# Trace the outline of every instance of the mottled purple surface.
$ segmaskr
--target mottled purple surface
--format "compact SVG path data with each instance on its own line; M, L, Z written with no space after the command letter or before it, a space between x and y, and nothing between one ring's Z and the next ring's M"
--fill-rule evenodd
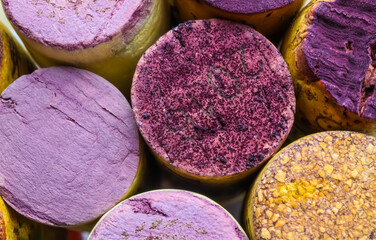
M230 12L246 14L255 13L266 12L275 9L283 7L295 1L296 0L202 0L207 3L222 10L224 10Z
M76 225L98 217L117 203L127 191L135 177L139 162L139 146L137 129L130 106L120 92L112 85L102 78L88 71L65 67L56 67L36 70L33 74L20 77L2 93L0 101L0 156L0 194L12 207L22 214L37 221L53 225L68 226Z
M28 37L44 45L56 47L68 50L80 49L94 46L100 43L107 41L122 32L125 39L130 38L135 32L134 28L138 21L147 17L152 6L153 1L143 0L116 0L118 1L104 0L89 1L83 0L2 0L4 9L11 23L24 34Z
M116 240L121 239L128 240L151 239L179 239L206 240L220 239L243 240L248 239L244 232L238 228L240 227L235 221L223 208L211 201L199 195L184 191L174 190L163 190L144 193L129 199L118 205L102 218L91 234L89 240Z
M376 119L376 93L375 89L376 79L376 0L358 0L354 1L342 0L337 0L333 2L322 2L315 8L313 20L308 32L306 40L304 44L304 52L309 67L314 74L325 86L328 91L340 105L346 108L350 111L364 117Z
M267 40L254 30L244 25L221 20L190 21L180 25L163 36L144 55L138 64L132 88L132 104L141 133L150 147L170 164L186 172L202 176L222 176L240 173L257 166L264 160L273 154L288 134L293 122L295 103L291 77L285 63L276 48Z

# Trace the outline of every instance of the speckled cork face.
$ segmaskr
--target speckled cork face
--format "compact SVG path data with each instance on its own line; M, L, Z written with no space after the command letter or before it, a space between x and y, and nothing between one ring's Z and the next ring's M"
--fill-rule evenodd
M230 12L246 14L266 12L271 10L280 8L285 6L293 2L295 0L265 0L261 1L257 0L202 0L207 3L222 10L224 10Z
M103 217L91 233L89 240L98 240L105 239L109 240L128 239L185 239L200 240L223 239L244 240L248 239L246 235L240 228L234 219L221 207L217 204L202 196L185 191L173 190L161 190L159 191L147 192L131 198L121 203Z
M315 8L312 23L308 29L308 33L304 45L304 53L309 67L317 79L321 81L333 98L337 101L339 105L362 117L376 119L376 91L374 91L376 80L376 21L376 2L373 0L357 1L335 0L337 1L320 2Z
M337 131L339 132L326 132L308 136L295 142L281 151L275 156L257 181L252 198L253 205L249 206L253 217L254 239L373 239L376 234L375 224L376 206L376 138L362 134Z
M28 37L39 43L49 46L57 47L69 50L80 49L94 46L100 43L107 41L120 33L129 34L127 31L136 25L136 23L147 15L152 6L151 1L143 0L121 0L117 1L103 0L98 0L94 1L90 0L48 0L2 0L5 11L11 23L17 27L20 31Z
M276 48L260 34L247 26L221 20L213 20L191 21L180 25L163 36L144 55L138 64L132 88L132 101L137 123L141 133L152 150L169 164L185 172L199 176L219 177L241 173L257 166L274 153L286 137L292 125L295 108L295 101L291 78L286 65Z
M25 216L42 223L61 226L71 226L87 222L98 217L120 201L133 182L139 165L139 150L138 133L131 109L123 95L112 85L102 78L88 71L67 67L54 67L38 70L31 74L23 76L10 85L0 96L0 153L2 157L0 164L0 194L13 208Z

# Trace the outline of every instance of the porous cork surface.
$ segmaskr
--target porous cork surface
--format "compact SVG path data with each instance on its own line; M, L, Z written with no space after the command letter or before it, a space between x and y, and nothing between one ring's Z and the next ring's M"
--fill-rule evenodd
M284 7L289 4L293 2L295 1L293 0L266 0L262 1L256 0L230 0L232 1L226 0L202 0L210 5L225 11L243 14L260 13Z
M0 240L6 240L6 231L4 218L2 213L0 210Z
M251 207L253 219L254 233L254 239L373 239L376 235L376 139L367 135L350 132L326 132L308 136L297 141L278 153L272 160L256 183L255 194L252 199L253 203Z
M0 153L2 157L0 164L0 193L4 200L16 210L25 216L42 223L61 226L72 226L90 221L100 216L120 201L133 182L139 165L139 150L138 133L131 108L121 93L112 85L104 79L88 71L67 67L54 67L38 70L31 74L23 76L10 85L0 96Z
M98 240L102 239L115 240L121 239L128 240L167 239L188 239L197 240L206 239L210 240L215 239L239 239L243 240L248 239L246 235L240 228L238 224L222 207L202 196L185 191L175 190L160 190L151 192L144 193L131 198L121 203L104 216L97 225L92 232L89 240Z
M320 2L315 6L311 23L307 31L307 35L304 45L304 53L308 66L315 77L314 81L320 80L325 86L327 91L337 102L341 106L354 113L366 118L376 119L376 93L375 89L376 79L376 21L376 2L373 0L357 1L337 0Z
M295 107L295 101L291 77L284 61L277 50L266 38L247 26L226 21L210 19L206 20L190 21L180 25L161 37L144 55L139 62L132 85L132 105L141 134L153 151L169 164L185 172L199 176L221 177L244 172L259 165L273 154L282 143L291 129Z
M129 35L135 34L134 28L138 22L146 19L153 5L153 1L145 0L119 0L115 1L105 0L88 1L78 0L20 0L16 1L12 0L1 0L7 16L11 23L28 38L44 45L69 50L73 50L93 47L103 42L109 41L115 36L121 33L126 38L130 38Z

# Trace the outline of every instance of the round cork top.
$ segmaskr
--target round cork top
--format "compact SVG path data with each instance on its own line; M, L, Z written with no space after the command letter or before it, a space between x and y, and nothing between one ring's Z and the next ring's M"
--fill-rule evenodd
M270 162L257 180L256 185L252 190L251 204L248 202L252 219L253 239L373 239L376 233L374 222L376 214L376 138L357 133L337 131L339 132L325 132L308 136L293 143L278 153Z
M72 226L87 222L100 216L120 201L133 182L139 165L139 146L137 129L130 106L121 93L112 85L102 78L88 71L67 67L53 67L38 70L30 75L22 76L9 86L0 96L0 154L2 158L0 165L0 194L8 204L25 216L46 224L62 226Z
M293 0L262 0L264 1L256 0L202 0L205 2L212 6L213 6L222 10L230 12L243 14L260 13L284 7L289 4L295 1Z
M220 206L214 202L203 196L186 191L176 190L160 190L141 194L131 198L119 204L109 212L103 216L90 235L89 240L105 239L109 240L126 239L185 239L200 240L223 239L244 240L248 239L246 235L238 224L230 214Z
M161 37L144 55L139 62L132 85L132 104L140 131L147 143L165 162L182 171L196 176L219 177L241 173L257 166L272 155L283 142L291 128L295 109L295 101L291 77L284 61L275 47L259 33L247 26L227 21L213 19L209 20L190 21L180 25Z
M43 45L69 50L73 50L93 47L103 42L109 41L115 36L121 33L125 39L132 37L136 33L135 27L138 22L145 20L152 7L152 1L142 0L119 0L115 1L107 0L98 0L94 1L80 0L2 0L3 6L7 16L13 26L20 31L27 37Z
M333 1L321 2L314 5L314 11L309 11L313 16L307 32L308 34L304 43L304 53L309 67L314 76L313 81L321 81L329 93L336 101L341 106L354 113L366 118L376 119L376 93L375 89L376 81L376 12L376 2L372 0L361 1L361 5L358 1L337 0Z

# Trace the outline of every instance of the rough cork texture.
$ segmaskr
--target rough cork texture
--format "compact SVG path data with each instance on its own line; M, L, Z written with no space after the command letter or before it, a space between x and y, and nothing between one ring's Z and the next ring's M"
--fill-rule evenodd
M251 234L256 239L375 239L376 233L376 139L367 135L351 132L338 131L315 134L299 140L285 148L273 158L259 177L252 189L252 193L247 203L247 224Z
M36 221L52 225L65 226L72 226L88 222L100 216L121 200L124 195L131 187L139 165L139 145L137 129L130 106L120 92L112 85L101 77L87 71L68 67L54 67L35 71L30 75L25 75L18 79L5 90L0 97L0 153L2 157L0 164L0 193L6 202L23 215Z
M293 77L297 101L296 124L306 132L314 132L326 130L348 130L359 131L369 134L376 135L376 94L374 90L376 79L376 73L375 69L376 63L376 22L376 2L372 0L354 1L337 0L333 1L323 0L317 0L311 2L295 21L283 42L281 50Z
M132 102L140 132L150 147L164 162L176 169L195 176L220 177L233 175L245 172L258 166L272 155L284 141L292 126L295 108L295 102L291 77L285 63L277 50L266 38L247 26L226 21L214 19L210 20L190 21L180 25L163 36L144 54L137 67L132 88Z
M0 240L6 240L5 222L4 219L2 212L0 212Z
M262 1L254 0L230 0L232 1L226 0L202 0L205 2L210 5L218 8L225 11L244 14L257 13L266 12L275 9L281 8L292 3L295 0L266 0Z
M376 119L376 93L375 89L376 79L376 21L376 4L375 0L357 1L337 0L333 2L322 2L315 8L311 25L309 26L306 39L304 43L304 52L308 66L317 79L322 82L331 96L336 100L339 105L345 107L347 110L366 118Z
M104 0L94 1L72 0L68 1L46 0L21 0L17 1L9 0L2 0L3 7L10 22L28 38L44 45L69 50L73 50L93 47L101 43L109 41L115 36L122 33L126 39L128 35L133 36L134 32L130 31L137 23L140 19L144 19L151 9L152 5L150 0L122 0L114 1Z
M244 240L248 239L246 235L234 218L220 206L214 202L203 196L185 191L175 190L161 190L144 193L131 198L121 203L105 215L96 226L89 237L89 240L99 240L103 239L112 240L124 239L125 240L138 239L142 240L153 239L181 239L202 240L223 239Z

